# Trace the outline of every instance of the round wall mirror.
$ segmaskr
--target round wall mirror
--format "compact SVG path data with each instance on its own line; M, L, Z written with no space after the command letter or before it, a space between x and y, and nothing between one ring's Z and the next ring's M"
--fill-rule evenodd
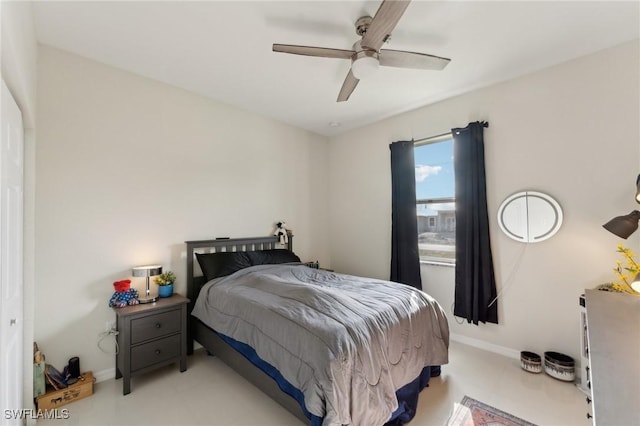
M561 226L563 219L562 209L556 200L546 194L533 191L522 191L507 197L502 203L498 212L498 222L501 229L507 236L517 241L530 243L543 241L555 235Z

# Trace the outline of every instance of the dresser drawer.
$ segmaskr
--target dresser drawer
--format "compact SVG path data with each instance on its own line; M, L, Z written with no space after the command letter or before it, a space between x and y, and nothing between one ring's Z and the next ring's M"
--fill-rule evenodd
M160 313L139 318L131 321L131 344L135 344L141 342L151 339L179 332L181 329L181 314L179 309L166 312Z
M180 356L180 349L181 335L175 335L169 337L157 340L131 348L131 370L134 371L144 368L148 366Z

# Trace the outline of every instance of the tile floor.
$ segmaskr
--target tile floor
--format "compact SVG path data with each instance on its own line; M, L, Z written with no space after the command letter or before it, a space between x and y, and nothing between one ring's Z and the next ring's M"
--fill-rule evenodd
M181 374L175 364L132 379L132 394L122 396L122 381L110 380L95 384L93 396L68 405L69 419L38 420L38 426L90 425L150 425L271 426L302 426L301 422L214 357L208 357L202 349L189 358L188 370ZM455 404L466 395L541 426L588 426L586 397L575 385L556 380L544 374L531 374L521 370L518 361L471 347L453 341L450 350L450 363L444 367L442 376L432 379L430 386L421 393L418 411L410 426L444 426Z

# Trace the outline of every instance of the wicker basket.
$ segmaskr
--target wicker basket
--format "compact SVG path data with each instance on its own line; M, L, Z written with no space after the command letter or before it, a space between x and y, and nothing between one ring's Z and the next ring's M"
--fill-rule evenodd
M549 351L544 354L545 359L544 360L545 372L552 377L562 381L573 382L575 379L575 361L569 356L561 353Z
M542 364L541 357L537 354L532 352L526 351L522 351L520 354L521 364L521 368L528 372L537 374L542 372Z

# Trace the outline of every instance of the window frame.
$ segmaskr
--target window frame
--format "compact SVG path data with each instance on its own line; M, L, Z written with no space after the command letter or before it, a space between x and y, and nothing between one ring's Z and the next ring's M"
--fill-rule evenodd
M453 132L448 132L439 135L414 141L414 149L425 145L429 145L446 141L453 140ZM430 256L423 256L419 255L420 264L427 264L445 266L455 267L455 255L453 259L449 258ZM455 192L453 197L448 197L426 198L418 199L416 196L416 222L418 219L417 208L419 205L430 204L455 203ZM454 186L455 184L455 175L454 177ZM455 250L455 243L454 245L454 252Z

